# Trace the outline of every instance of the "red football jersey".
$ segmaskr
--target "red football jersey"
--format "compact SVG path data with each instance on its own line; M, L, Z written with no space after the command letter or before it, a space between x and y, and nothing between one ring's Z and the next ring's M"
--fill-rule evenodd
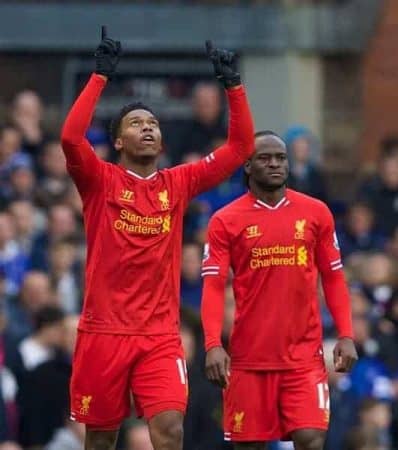
M67 167L82 197L85 229L87 238L87 257L84 305L79 328L85 331L125 334L165 334L179 332L179 296L183 217L185 209L190 199L199 193L214 186L232 174L251 154L253 147L253 124L243 87L227 92L230 109L230 127L227 143L199 162L157 171L147 178L143 178L129 170L120 166L104 162L97 157L85 137L96 103L106 81L94 74L69 113L62 132L62 142L67 161Z
M210 221L203 265L205 284L202 312L207 350L221 344L220 337L222 317L218 303L223 301L223 295L215 294L211 299L211 290L206 290L206 282L211 283L212 277L227 278L230 266L233 272L233 286L236 304L236 314L229 348L233 367L244 369L277 369L298 368L318 359L322 353L322 331L317 289L318 272L322 277L327 301L333 316L337 319L340 336L352 336L348 294L342 270L342 264L332 216L326 205L318 200L288 189L284 198L276 205L272 207L248 193L217 212Z

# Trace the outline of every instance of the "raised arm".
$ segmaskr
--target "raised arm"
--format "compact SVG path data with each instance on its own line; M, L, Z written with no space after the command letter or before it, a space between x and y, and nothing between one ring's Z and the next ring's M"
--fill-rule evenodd
M254 128L253 121L245 90L241 83L240 76L236 69L235 54L225 50L216 49L207 41L207 53L214 66L216 78L223 84L227 96L229 115L228 137L226 143L198 162L179 166L173 169L181 179L182 189L186 190L187 200L215 186L231 176L252 154L254 150Z
M66 157L68 170L70 174L74 179L80 191L93 187L100 178L101 168L102 163L95 154L91 146L85 136L92 120L96 105L108 79L114 74L120 54L120 43L107 38L105 27L102 27L102 40L95 53L96 65L96 70L73 105L65 120L61 135L62 147Z
M348 372L351 368L357 359L357 355L353 341L353 333L350 296L342 268L343 268L339 247L335 231L334 221L332 215L326 206L324 206L320 213L319 228L316 251L316 261L321 277L326 303L334 321L338 334L339 339L334 351L334 359L336 372Z

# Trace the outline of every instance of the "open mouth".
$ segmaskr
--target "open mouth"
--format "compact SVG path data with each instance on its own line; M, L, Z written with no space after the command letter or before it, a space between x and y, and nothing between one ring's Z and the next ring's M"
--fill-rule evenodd
M155 142L155 138L151 135L144 135L141 139L142 142L149 143L153 144Z

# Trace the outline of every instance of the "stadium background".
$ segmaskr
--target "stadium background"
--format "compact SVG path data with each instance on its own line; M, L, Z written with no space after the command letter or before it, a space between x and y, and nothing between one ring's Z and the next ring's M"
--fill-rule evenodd
M80 200L66 173L58 134L65 113L94 66L92 54L99 41L100 24L107 24L110 36L120 39L125 50L118 77L107 86L88 136L98 154L109 160L116 160L107 136L108 119L132 96L150 104L160 117L165 145L161 166L197 159L225 138L225 106L222 91L213 83L211 66L204 56L203 42L208 38L239 53L239 66L248 91L257 129L271 129L281 134L288 144L292 171L290 186L325 200L334 212L351 293L355 336L361 359L349 377L330 372L331 422L327 450L398 450L398 119L398 4L396 0L325 0L91 1L19 1L0 2L0 432L0 450L37 449L82 450L83 428L67 420L67 388L77 320L82 300L85 249ZM204 379L201 331L198 313L201 289L200 264L207 221L212 212L244 191L240 172L234 178L192 202L186 215L182 275L182 334L190 372L190 405L186 420L184 450L228 450L230 446L222 442L220 392ZM132 418L125 423L118 448L128 450L151 450L146 425ZM326 357L329 366L335 336L330 316L323 306ZM231 287L227 288L224 333L228 337L234 309ZM292 449L289 443L275 443L272 449Z

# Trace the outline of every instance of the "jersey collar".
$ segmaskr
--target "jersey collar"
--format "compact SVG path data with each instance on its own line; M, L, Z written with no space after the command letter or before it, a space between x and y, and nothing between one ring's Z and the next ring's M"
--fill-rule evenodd
M129 169L127 169L126 172L131 175L141 180L148 180L154 178L158 173L158 171L153 172L153 173L146 177L143 177Z
M267 203L255 197L250 193L249 193L254 201L253 207L258 208L264 208L268 210L277 210L290 204L290 200L288 199L286 195L276 204L274 205L270 205Z

